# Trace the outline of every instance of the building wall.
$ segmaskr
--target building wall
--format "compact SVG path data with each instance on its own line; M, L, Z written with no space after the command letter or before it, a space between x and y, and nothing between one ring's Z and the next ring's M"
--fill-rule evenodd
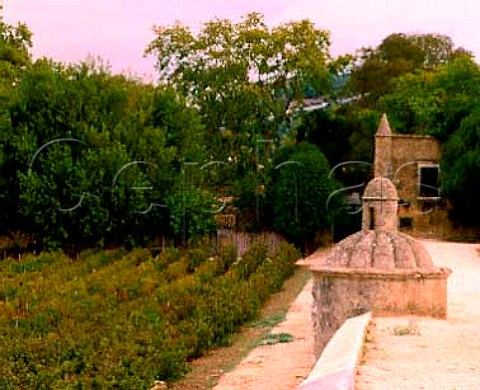
M390 178L397 188L399 199L399 229L405 233L420 235L445 236L451 229L451 225L448 219L448 206L445 199L429 199L421 198L419 184L420 180L419 171L419 166L438 166L441 156L441 149L438 141L430 136L395 134L389 135L377 135L375 141L375 159L374 168L375 176L384 176Z

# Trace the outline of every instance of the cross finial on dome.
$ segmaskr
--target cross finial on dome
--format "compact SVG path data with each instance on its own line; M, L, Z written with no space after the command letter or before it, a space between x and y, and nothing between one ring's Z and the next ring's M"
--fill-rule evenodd
M388 121L386 113L383 113L380 121L376 135L379 136L391 136L392 134L392 130Z

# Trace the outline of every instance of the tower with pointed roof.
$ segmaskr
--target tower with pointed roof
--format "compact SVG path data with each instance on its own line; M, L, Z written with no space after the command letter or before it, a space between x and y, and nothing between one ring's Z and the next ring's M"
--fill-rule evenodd
M429 254L420 241L399 231L398 215L399 211L407 218L418 218L425 201L432 202L431 198L425 199L420 190L422 167L431 167L438 162L439 154L438 143L433 137L408 134L394 134L385 113L381 118L375 138L374 176L365 189L362 199L362 229L336 244L328 255L319 258L309 266L314 276L313 294L314 298L313 314L315 331L315 351L318 356L334 332L349 318L370 310L375 315L403 315L410 314L446 318L447 312L447 279L452 270L435 267ZM399 207L399 202L404 204L407 199L410 205ZM415 219L423 223L429 220Z
M427 135L395 133L392 128L385 113L381 117L375 137L374 163L373 170L374 177L382 177L390 179L394 184L398 192L399 204L399 227L402 231L415 234L441 235L447 233L449 228L446 208L442 202L439 180L440 145L436 139Z
M386 114L384 113L381 118L375 138L374 172L374 177L387 177L391 178L392 174L392 166L391 162L392 158L392 130L388 121Z

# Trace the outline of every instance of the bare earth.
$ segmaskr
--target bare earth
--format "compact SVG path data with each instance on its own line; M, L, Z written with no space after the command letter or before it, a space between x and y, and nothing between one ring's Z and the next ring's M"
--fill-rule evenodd
M204 390L213 387L225 373L236 367L267 334L273 332L272 328L284 317L295 301L311 276L310 271L303 267L297 267L293 276L286 281L281 290L268 299L255 321L242 327L233 335L228 346L218 347L189 363L189 372L179 381L169 384L169 389L176 390ZM297 264L302 264L305 260L299 260ZM261 366L257 364L257 369L261 370Z
M479 245L428 241L423 241L437 266L448 267L453 271L448 281L448 317L447 321L414 317L376 318L368 336L371 341L366 343L365 363L360 365L357 377L357 390L393 389L400 390L424 389L429 390L480 390L480 266Z
M313 282L309 281L292 305L284 321L272 329L271 334L287 333L293 336L293 342L279 343L272 345L263 345L256 348L231 372L221 377L215 390L292 390L308 376L315 362L313 350L313 335L311 325L311 313L312 297L311 290Z
M357 390L414 390L418 389L435 390L480 390L480 264L479 245L423 240L437 266L451 268L453 272L448 281L448 317L447 321L415 317L375 318L366 345L366 354L358 372L356 386ZM314 364L313 347L313 335L311 319L311 282L308 282L288 312L286 320L273 329L271 333L288 333L294 336L294 342L256 347L234 370L220 377L216 390L281 390L294 389L309 373ZM316 256L312 256L308 261L313 261Z

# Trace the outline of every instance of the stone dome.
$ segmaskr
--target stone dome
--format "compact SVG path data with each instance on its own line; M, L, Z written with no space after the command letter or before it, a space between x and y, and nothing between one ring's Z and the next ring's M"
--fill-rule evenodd
M401 272L408 273L412 272L421 273L429 273L437 271L428 252L420 242L413 238L405 234L399 232L368 230L363 230L348 237L337 244L329 255L318 266L326 271L360 272L364 273L373 272L392 272L396 273Z
M314 269L327 272L376 273L402 273L409 274L416 273L427 274L436 273L438 270L434 265L430 256L423 244L410 236L397 231L397 208L398 198L395 186L388 178L378 177L370 181L365 189L362 201L363 207L362 230L348 237L336 244L330 254L315 265Z
M362 230L349 236L334 246L328 255L316 256L313 262L309 260L309 267L313 274L314 280L312 290L314 301L312 311L315 333L314 354L318 357L327 343L336 331L347 319L369 311L376 315L426 315L438 318L447 318L447 279L452 270L435 267L428 252L421 242L408 235L398 232L397 227L398 196L395 186L388 178L376 177L366 187L362 201Z
M397 220L398 198L395 186L388 178L382 177L377 177L370 181L365 189L362 201L363 208L362 221L362 230L393 231L397 231Z
M363 198L367 200L392 200L397 201L398 199L397 191L395 185L388 178L382 177L378 177L371 180L368 184L364 192Z

